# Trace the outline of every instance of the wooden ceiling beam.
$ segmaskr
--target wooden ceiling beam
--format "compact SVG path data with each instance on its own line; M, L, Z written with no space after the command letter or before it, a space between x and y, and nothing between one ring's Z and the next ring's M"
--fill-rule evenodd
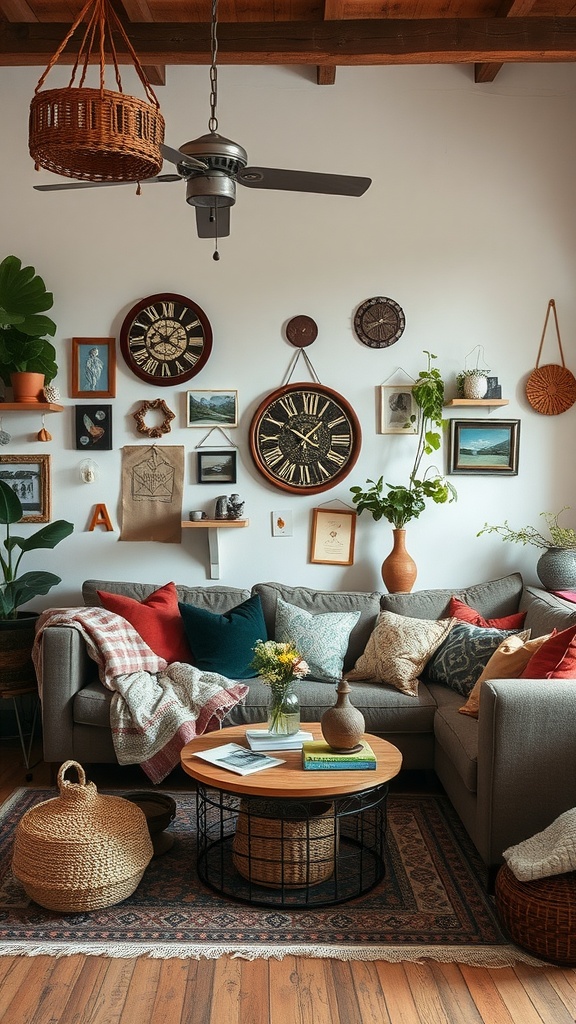
M345 11L345 0L325 0L324 5L324 15L324 21L343 20ZM319 65L316 70L317 74L317 85L334 85L336 78L336 65Z
M530 14L535 4L536 0L504 0L496 15L498 18L517 17L525 17ZM490 62L485 63L476 63L474 70L474 77L475 83L480 84L493 82L502 67L502 63Z
M123 10L131 22L142 22L153 23L153 18L149 3L145 0L121 0ZM166 70L165 65L153 65L145 64L143 69L148 79L152 86L164 86L166 83Z

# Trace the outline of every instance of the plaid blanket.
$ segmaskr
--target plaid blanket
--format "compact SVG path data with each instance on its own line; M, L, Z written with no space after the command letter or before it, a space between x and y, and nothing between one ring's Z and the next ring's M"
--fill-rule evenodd
M117 759L120 764L140 764L153 783L159 783L178 765L181 748L194 737L217 728L227 713L245 698L248 687L215 673L204 672L192 665L176 662L170 665L152 651L128 621L120 616L97 606L46 610L38 619L34 646L32 654L42 700L42 639L45 628L56 625L65 625L77 629L85 640L89 656L97 663L100 682L113 692L110 711L110 722Z

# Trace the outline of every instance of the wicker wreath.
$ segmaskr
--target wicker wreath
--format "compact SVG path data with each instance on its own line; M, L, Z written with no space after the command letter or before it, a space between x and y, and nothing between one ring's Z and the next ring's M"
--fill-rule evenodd
M133 414L137 424L137 431L151 438L157 438L171 431L171 421L175 418L175 414L168 407L164 400L160 399L144 402L140 408ZM145 416L148 411L160 409L164 416L162 423L153 427L147 426L145 422Z

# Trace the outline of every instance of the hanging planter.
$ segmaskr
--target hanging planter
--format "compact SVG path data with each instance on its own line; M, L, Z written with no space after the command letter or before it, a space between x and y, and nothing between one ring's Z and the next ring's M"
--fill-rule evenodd
M163 163L160 147L164 140L164 120L159 108L159 103L119 19L108 0L89 0L81 12L40 78L30 108L29 131L29 151L37 166L65 176L90 181L138 181L157 175ZM68 87L41 91L48 74L58 60L76 29L85 18L87 23ZM123 93L112 27L122 36L146 95L146 101ZM84 88L93 45L97 50L100 73L100 88ZM105 89L105 49L111 54L117 87L117 92ZM79 83L74 82L81 67Z

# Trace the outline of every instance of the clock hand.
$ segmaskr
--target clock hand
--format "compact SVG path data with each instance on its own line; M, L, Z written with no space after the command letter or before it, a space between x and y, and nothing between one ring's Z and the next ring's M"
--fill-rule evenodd
M305 434L304 440L308 441L312 433L314 433L318 428L318 424L316 424L309 432L306 436ZM311 442L309 443L313 443L315 442Z
M310 435L305 436L299 431L294 428L288 428L298 436L302 439L303 443L307 443L315 447L319 447L318 443L310 440ZM317 429L316 427L309 433L313 433Z

